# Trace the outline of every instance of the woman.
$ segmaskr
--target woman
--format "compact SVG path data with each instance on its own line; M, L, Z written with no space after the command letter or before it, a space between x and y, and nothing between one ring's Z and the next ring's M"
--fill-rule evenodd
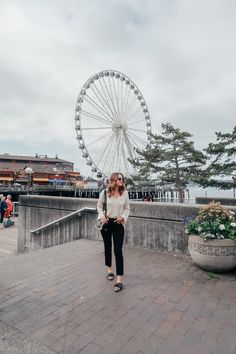
M6 197L3 195L1 196L0 211L0 223L3 223L4 215L7 209Z
M124 226L127 220L129 212L129 200L128 193L124 185L124 176L120 173L116 172L111 175L109 182L107 193L107 214L104 213L104 191L101 192L97 205L98 213L98 218L105 226L101 231L104 243L105 259L105 264L107 267L107 280L113 280L114 276L112 268L112 237L113 239L114 251L115 257L117 278L114 287L114 291L117 292L121 291L123 287L122 277L124 272L124 265L122 249L124 237Z
M7 202L7 209L5 213L4 218L8 218L8 216L10 216L13 209L13 204L11 199L11 195L7 195L6 204Z

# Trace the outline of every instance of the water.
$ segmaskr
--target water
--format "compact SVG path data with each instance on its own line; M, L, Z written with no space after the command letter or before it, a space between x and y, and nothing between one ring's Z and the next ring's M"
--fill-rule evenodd
M188 189L189 189L190 199L190 203L195 203L195 199L196 197L200 197L225 198L234 198L234 196L233 189L229 190L221 190L211 187L210 187L203 189L202 187L194 186L189 186Z
M140 201L147 197L151 194L154 198L154 201L159 202L170 202L179 203L178 192L175 190L173 185L164 188L163 186L163 191L160 189L155 190L147 187L145 188L141 188L137 191L130 190L130 199ZM195 204L196 197L220 198L235 198L233 189L231 190L219 190L215 188L211 187L205 188L205 189L199 186L195 185L188 185L185 191L185 196L184 203L189 204Z
M235 198L233 189L231 190L219 190L215 188L212 187L204 188L198 186L189 185L186 189L190 192L185 191L185 196L184 203L189 204L195 204L195 198L198 197L219 198ZM175 190L174 195L174 196L175 197L171 198L170 192L166 192L165 195L155 195L154 199L158 202L179 202L178 194Z

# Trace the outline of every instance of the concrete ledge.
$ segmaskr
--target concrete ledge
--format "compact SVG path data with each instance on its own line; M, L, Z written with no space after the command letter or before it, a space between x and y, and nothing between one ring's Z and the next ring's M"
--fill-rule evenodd
M21 196L20 201L19 226L18 247L18 252L25 253L36 249L49 247L82 238L86 239L101 240L101 236L99 231L95 229L97 214L96 212L85 212L66 221L60 225L55 225L35 235L29 232L48 223L71 213L85 207L96 208L97 200L93 199L38 196ZM192 205L164 203L134 202L130 201L131 209L130 216L126 225L125 243L130 246L135 247L143 247L167 252L184 253L188 253L187 246L187 236L184 231L183 218L190 215L196 215L201 205Z
M228 206L236 206L236 198L227 198L209 197L196 197L196 204L207 204L213 201L215 202L219 202L223 205Z

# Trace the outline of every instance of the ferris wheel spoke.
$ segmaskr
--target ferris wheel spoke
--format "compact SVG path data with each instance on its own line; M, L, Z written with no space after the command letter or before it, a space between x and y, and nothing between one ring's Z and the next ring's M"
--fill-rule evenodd
M130 121L129 126L130 128L130 126L135 124L136 125L138 123L143 123L144 122L143 118L137 121L135 121L131 123Z
M111 92L108 87L105 81L104 77L102 77L102 80L99 79L100 84L104 93L109 106L112 113L112 120L113 122L117 122L118 121L112 97ZM102 81L104 85L104 89L102 83Z
M104 141L104 139L108 138L108 135L106 134L101 135L98 139L97 137L97 139L92 141L88 143L87 142L87 147L91 147L96 144L100 141ZM109 135L112 134L111 132Z
M115 137L115 139L113 139L113 143L111 149L113 152L113 154L111 154L110 162L108 168L112 171L118 171L119 169L119 160L120 162L119 155L120 149L122 136L120 135L122 134L116 134Z
M134 97L130 100L129 104L128 104L124 115L126 120L128 121L128 119L132 111L137 104L136 98Z
M128 153L130 158L133 158L133 150L131 142L129 140L127 135L125 133L124 138L124 139L127 149Z
M119 109L120 120L122 119L121 108L122 110L121 103L120 105L121 101L120 95L121 91L121 85L122 87L121 82L121 80L118 79L117 82L117 102Z
M101 150L100 154L97 155L98 157L97 165L99 165L100 161L101 163L102 158L106 152L107 148L108 148L110 143L112 140L114 133L113 133L108 141L105 145L104 149L101 149Z
M120 82L121 90L120 100L121 114L121 118L123 115L123 107L122 109L123 105L123 86L122 82Z
M132 133L129 131L130 132L126 132L126 133L131 140L135 142L136 145L137 143L138 142L143 145L146 146L146 141L142 139L136 135Z
M130 92L132 91L128 90L128 86L127 84L126 86L125 95L123 108L123 112L122 116L124 117L127 115L125 114L128 104L129 106L129 102ZM128 91L128 94L127 92Z
M103 76L101 81L99 78L99 82L102 89L106 98L106 101L108 105L112 115L112 122L117 121L117 118L114 105L113 102L111 92L110 92L106 83L104 79L104 77ZM104 88L103 86L104 84Z
M129 171L128 159L126 153L125 154L125 149L124 148L125 144L123 144L122 148L122 152L124 164L127 171Z
M119 122L119 116L116 109L114 101L116 100L112 98L112 97L111 95L111 100L114 110L114 111L116 118L117 122ZM110 91L111 93L112 91L112 89L110 75L108 79L108 80Z
M124 138L123 133L120 137L119 145L117 150L118 158L117 158L119 166L119 170L123 169L122 168L122 161L121 157L122 151L122 147Z
M113 132L109 133L100 137L95 141L88 143L89 148L90 146L91 154L91 158L94 162L95 165L100 169L99 165L101 162L104 156L104 153L109 145L110 145L113 137ZM100 140L103 144L102 143L99 147L99 142Z
M110 152L111 152L109 156L110 160L110 166L114 165L116 158L117 152L116 145L117 147L118 136L116 132L114 132L113 138L111 142L110 148Z
M139 129L133 128L129 128L129 132L131 129L131 131L135 131L143 133L146 133L146 131Z
M136 105L136 101L134 99L134 97L129 103L129 104L126 110L124 117L128 124L129 119L130 121L130 117L132 114L133 110L134 110Z
M107 170L112 170L112 164L114 164L115 158L116 157L112 154L114 142L115 133L113 136L113 140L111 142L108 151L107 149L107 153L105 157L104 156L103 170L109 169ZM109 168L108 167L109 165Z
M128 137L132 143L134 147L135 146L137 149L139 146L135 140L131 137L128 135Z
M116 159L116 170L120 170L121 168L121 153L123 137L123 134L119 134L119 135L116 142L115 151L115 156L117 156Z
M81 110L81 114L93 119L97 120L101 122L106 123L110 125L110 121L103 118L94 114L88 112L83 110Z
M96 89L97 93L101 96L109 111L110 112L109 115L111 118L111 122L113 121L114 113L111 108L109 102L109 101L102 85L100 79L98 81L100 85L101 89L103 93L103 96L101 93L99 89L95 84L95 83L93 84Z
M136 119L139 114L140 116L140 107L137 107L135 111L134 109L134 111L132 114L132 110L131 108L129 116L127 116L127 122L129 122L129 125L131 123L133 119ZM134 106L133 108L135 108Z
M84 98L89 104L95 108L95 110L96 110L103 115L105 115L107 119L107 114L105 110L100 106L87 94L88 95L84 96ZM109 117L108 115L108 119L109 121Z
M127 155L125 151L125 145L124 138L124 134L120 133L122 134L119 134L119 139L117 139L116 149L115 149L117 157L116 162L117 160L117 170L121 170L125 167L126 171L128 169L124 166L126 163L127 159Z
M143 139L137 135L132 133L129 131L127 134L131 140L132 139L137 145L137 141L139 144L143 144L141 145L146 146L147 143L146 140Z
M131 142L132 146L136 146L134 147L138 148L140 147L140 145L138 145L136 141L130 136L127 134L128 138L129 140L130 138L130 144Z
M116 169L115 162L116 160L114 156L110 155L109 154L109 158L107 160L105 164L104 162L104 171L110 171L110 173L114 172Z
M117 83L117 78L116 80L114 76L112 79L114 91L115 93L115 98L117 109L118 115L118 119L120 123L121 121L121 116L119 106L118 92L117 94L118 87L117 90L115 84L115 79ZM117 84L118 86L118 83Z
M102 144L99 146L99 150L98 148L94 148L93 152L94 156L93 156L95 161L96 161L98 165L102 159L104 155L104 151L106 151L107 145L108 147L112 140L112 136L113 135L109 136L104 139L103 138Z
M110 164L109 166L110 170L117 170L115 171L121 170L121 152L123 141L123 134L120 133L115 135L115 139L113 139L113 147L112 145L113 157L111 154L111 159Z
M124 93L124 89L125 91L122 80L120 83L121 90L120 88L120 107L121 117L123 117L123 107Z
M94 131L106 129L107 130L108 129L112 129L109 127L93 127L91 128L82 128L83 131L90 130L94 130Z
M104 110L109 117L110 117L110 121L112 122L112 117L109 112L108 112L106 107L102 101L100 99L97 94L94 90L92 86L91 87L91 88L94 93L94 94L97 98L100 103L104 109Z
M130 94L131 92L129 89L129 87L130 86L126 85L125 96L124 105L123 109L124 107L124 114L123 112L124 117L126 116L126 112L127 108L129 105Z

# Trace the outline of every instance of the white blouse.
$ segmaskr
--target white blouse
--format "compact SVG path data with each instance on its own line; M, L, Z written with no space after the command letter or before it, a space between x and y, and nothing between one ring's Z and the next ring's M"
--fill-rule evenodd
M129 199L128 192L126 189L122 194L122 195L118 197L114 197L114 196L109 197L107 192L107 216L110 218L124 217L124 224L127 221L130 209L129 204ZM98 220L104 217L103 205L104 201L104 189L100 194L99 199L97 204L98 216Z

